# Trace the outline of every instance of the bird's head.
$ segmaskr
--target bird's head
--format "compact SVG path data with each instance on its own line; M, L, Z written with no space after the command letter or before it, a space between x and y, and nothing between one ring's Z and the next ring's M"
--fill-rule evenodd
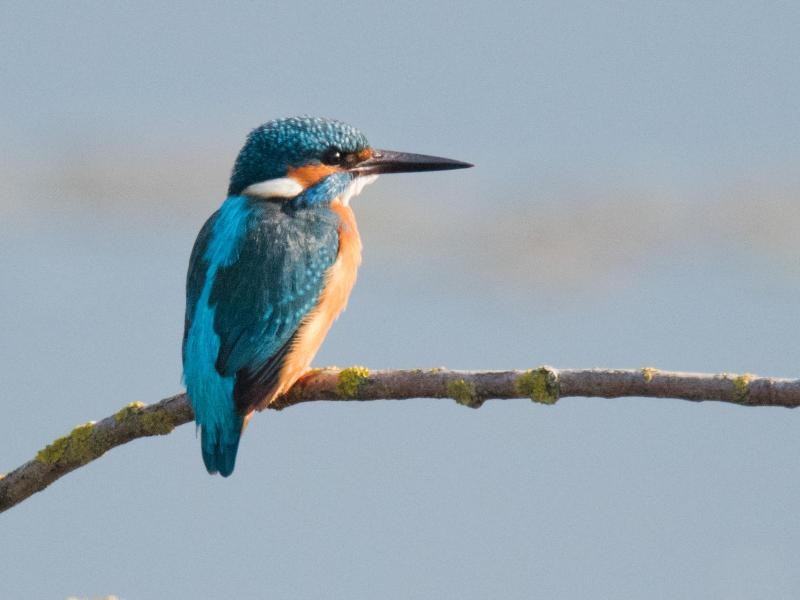
M267 198L294 198L302 195L306 203L325 202L339 196L345 204L379 174L455 169L470 167L468 163L438 157L374 149L360 131L349 125L335 120L302 116L270 121L250 133L236 160L228 191L229 195L246 195Z

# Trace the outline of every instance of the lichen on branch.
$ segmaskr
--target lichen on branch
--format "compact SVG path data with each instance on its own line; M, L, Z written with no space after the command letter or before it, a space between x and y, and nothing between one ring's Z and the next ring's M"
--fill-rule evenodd
M800 380L766 378L748 374L713 374L670 372L648 367L624 370L602 369L560 369L544 366L524 371L454 371L442 368L387 371L371 371L365 367L357 366L341 370L335 368L315 369L306 374L273 408L279 409L301 403L321 400L342 401L359 401L420 398L444 399L477 409L488 399L527 398L541 404L553 404L566 397L627 397L638 396L702 401L713 400L748 406L776 406L794 408L800 405ZM141 437L169 434L175 427L194 419L186 394L178 394L152 405L134 401L102 421L85 423L41 449L32 460L4 475L0 473L0 512L7 510L71 471L97 459L110 449Z

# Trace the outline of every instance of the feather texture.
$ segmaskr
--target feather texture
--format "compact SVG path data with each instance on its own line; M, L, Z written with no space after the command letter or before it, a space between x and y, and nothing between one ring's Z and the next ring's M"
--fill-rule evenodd
M244 416L271 394L278 384L280 367L299 326L315 306L324 286L327 270L337 261L340 217L325 204L295 205L286 202L258 201L242 196L233 196L214 214L198 236L192 256L187 279L187 309L184 342L184 378L201 432L203 455L207 470L227 476L233 469Z

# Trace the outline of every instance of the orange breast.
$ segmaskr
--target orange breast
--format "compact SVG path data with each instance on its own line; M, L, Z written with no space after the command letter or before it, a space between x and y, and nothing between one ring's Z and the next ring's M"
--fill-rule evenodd
M298 329L293 345L287 354L279 373L276 387L271 391L257 407L258 411L264 409L278 397L288 391L295 382L306 372L329 330L333 322L345 308L357 275L357 271L361 261L362 246L354 215L351 209L335 200L330 207L340 216L338 257L326 273L325 284L317 305L303 321Z

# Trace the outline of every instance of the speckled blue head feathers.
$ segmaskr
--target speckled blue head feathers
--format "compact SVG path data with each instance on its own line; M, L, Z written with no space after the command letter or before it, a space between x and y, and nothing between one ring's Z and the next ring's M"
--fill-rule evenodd
M273 120L268 122L253 130L248 137L236 160L230 182L228 195L236 195L252 184L285 176L289 168L320 162L331 148L335 148L344 153L357 153L369 147L366 137L356 128L337 120L306 116L300 116Z

